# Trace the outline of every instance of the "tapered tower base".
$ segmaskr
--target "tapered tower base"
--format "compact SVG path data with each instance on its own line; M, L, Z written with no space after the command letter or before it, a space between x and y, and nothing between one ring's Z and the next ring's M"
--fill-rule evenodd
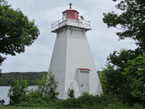
M52 25L52 32L58 33L57 34L57 35L54 48L50 65L49 69L49 73L50 71L54 74L55 78L55 79L58 83L57 92L58 90L59 94L58 98L62 99L66 99L68 96L68 90L73 88L75 97L76 97L80 96L83 92L87 92L90 94L96 95L100 95L102 93L102 89L100 83L93 59L91 55L89 47L86 36L86 31L90 30L90 23L82 20L78 20L77 16L78 12L74 10L70 9L63 12L63 14L74 13L73 18L71 18L68 14L68 18L62 19L61 22L59 21ZM84 25L87 24L87 26Z

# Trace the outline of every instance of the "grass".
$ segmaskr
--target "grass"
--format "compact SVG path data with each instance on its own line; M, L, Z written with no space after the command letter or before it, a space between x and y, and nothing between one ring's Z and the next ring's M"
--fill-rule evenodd
M0 106L0 109L57 109L53 107L20 107L8 106Z
M0 106L0 109L68 109L68 108L58 107L21 107L7 106ZM69 108L70 109L86 109L84 108ZM93 107L92 109L94 109Z
M52 107L24 107L18 106L20 107L10 106L0 106L0 109L145 109L144 107L139 104L134 104L134 106L130 107L129 105L129 107L124 105L120 103L116 103L112 104L109 104L105 106L101 105L103 104L92 105L94 106L89 106L89 107L85 105L83 105L80 107L75 107L71 108L73 107L67 107L69 108L65 107L58 106L54 107L56 106Z

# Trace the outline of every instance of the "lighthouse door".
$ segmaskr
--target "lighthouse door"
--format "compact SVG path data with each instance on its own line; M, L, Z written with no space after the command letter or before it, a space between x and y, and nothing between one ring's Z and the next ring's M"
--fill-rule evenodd
M80 91L81 93L85 92L89 92L89 71L87 70L84 70L80 71Z

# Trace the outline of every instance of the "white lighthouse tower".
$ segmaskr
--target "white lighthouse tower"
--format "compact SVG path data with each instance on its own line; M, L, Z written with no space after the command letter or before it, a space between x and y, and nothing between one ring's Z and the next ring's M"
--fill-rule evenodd
M92 58L88 44L86 36L86 32L90 30L90 23L89 21L85 21L83 18L79 19L79 12L73 9L72 8L70 3L70 9L66 10L62 13L62 19L59 20L52 24L52 29L51 31L57 34L55 44L53 51L52 57L49 69L49 73L50 72L54 73L55 79L58 83L57 91L59 92L58 98L62 99L66 99L68 96L68 90L70 89L74 89L74 93L76 97L80 96L83 92L87 92L94 95L98 95L102 93L102 90L97 72L96 71L95 65Z

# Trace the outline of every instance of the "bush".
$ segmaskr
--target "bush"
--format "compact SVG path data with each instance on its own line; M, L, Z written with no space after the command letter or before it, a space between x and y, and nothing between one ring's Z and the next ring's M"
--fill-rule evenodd
M119 105L123 105L122 101L119 100L119 98L113 95L103 95L99 96L95 95L97 96L90 95L87 93L83 93L83 95L77 98L68 99L64 100L60 100L56 105L61 107L68 108L89 108L98 107L95 109L102 109L102 108L110 106L111 104L114 105L112 104L117 105L115 104Z
M27 92L28 82L26 80L22 80L22 81L17 80L13 82L11 88L9 90L8 96L10 99L10 104L14 104L12 105L16 104L19 104L21 102L26 101L26 96Z
M56 92L56 90L58 82L56 82L53 74L51 73L53 72L49 72L46 78L45 74L44 76L43 74L42 79L43 80L39 81L39 86L38 84L39 88L38 90L39 90L42 97L46 99L57 99L57 95L60 93Z
M69 98L74 98L74 89L70 89L69 88L68 93Z
M130 109L145 109L145 107L142 105L138 103L135 103L133 107Z
M56 100L58 93L56 91L57 83L54 78L54 77L51 72L49 73L48 74L48 78L44 75L42 76L42 80L38 81L38 89L34 91L33 90L29 91L28 90L26 95L25 93L25 100L21 100L17 103L13 103L16 104L18 106L33 106L31 107L36 106L55 106L57 99Z

